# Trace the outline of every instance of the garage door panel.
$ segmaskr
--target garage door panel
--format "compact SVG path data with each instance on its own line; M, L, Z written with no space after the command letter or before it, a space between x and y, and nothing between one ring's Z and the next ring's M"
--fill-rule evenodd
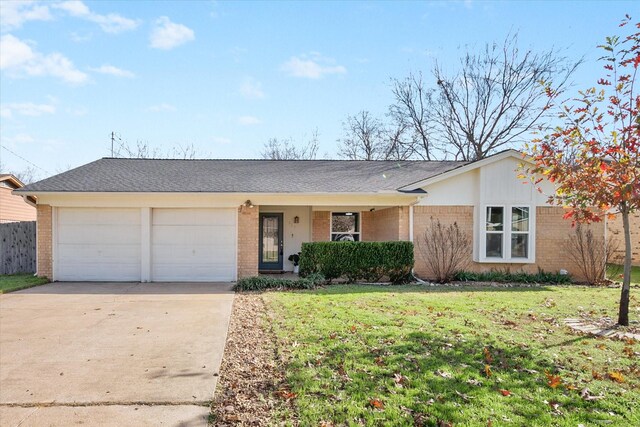
M139 281L141 276L141 217L139 209L117 209L107 208L103 209L83 208L57 208L56 250L54 260L56 272L55 280L80 281Z
M235 277L236 243L236 209L154 209L152 224L152 281L232 281Z
M67 224L72 225L82 225L86 224L93 225L98 225L102 224L111 225L140 225L141 221L140 209L115 209L81 208L61 208L58 212L58 224L63 225Z
M123 264L120 262L106 262L102 260L98 262L67 263L59 267L58 274L68 281L139 281L140 277L140 264Z
M153 225L174 225L178 226L197 225L235 226L235 216L230 214L231 210L227 209L154 209L153 218Z
M232 243L235 232L228 227L218 226L164 226L154 226L153 237L153 244L158 245L210 245L214 242L226 245Z
M94 245L98 242L102 245L108 245L125 244L136 245L139 247L141 239L139 225L95 225L91 226L86 224L84 225L63 225L59 227L58 240L59 244L82 245Z

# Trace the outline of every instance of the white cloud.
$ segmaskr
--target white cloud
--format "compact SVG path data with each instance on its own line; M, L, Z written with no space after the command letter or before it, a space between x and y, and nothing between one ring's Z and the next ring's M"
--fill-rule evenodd
M10 31L16 29L21 28L24 23L30 21L44 21L52 19L48 6L31 0L24 0L22 1L0 1L0 26L3 31Z
M26 103L13 103L0 105L0 116L4 118L11 118L15 114L34 117L46 114L52 114L56 112L56 107L51 104L37 104L28 102Z
M243 126L250 126L257 125L262 123L262 120L254 116L250 116L246 115L248 116L242 116L238 117L237 122L239 124Z
M150 47L158 49L169 50L190 41L195 40L194 31L184 25L171 22L169 18L164 16L156 20L155 26L150 35Z
M114 13L110 13L105 15L99 14L92 12L86 4L79 0L67 0L53 5L52 7L63 11L74 17L87 20L94 23L98 24L103 31L108 33L115 34L135 29L140 24L139 20L130 19Z
M136 76L133 72L116 67L108 64L105 64L101 66L96 68L88 68L92 71L97 73L110 75L118 77L129 78L133 78Z
M261 99L265 97L265 93L262 89L262 84L258 81L252 78L248 78L240 85L240 92L242 96L248 99Z
M51 76L59 78L71 84L80 84L88 82L88 75L75 68L72 62L62 54L56 52L48 54L43 54L36 51L28 44L10 34L0 37L0 70L4 70L12 77L37 76Z
M166 103L160 103L162 104L153 105L147 108L147 111L152 112L173 112L177 110L176 107L170 104Z
M348 71L343 65L335 65L335 61L333 59L324 57L315 51L311 53L292 57L281 66L281 69L291 76L295 77L313 79L320 79L326 75L339 74L344 74Z

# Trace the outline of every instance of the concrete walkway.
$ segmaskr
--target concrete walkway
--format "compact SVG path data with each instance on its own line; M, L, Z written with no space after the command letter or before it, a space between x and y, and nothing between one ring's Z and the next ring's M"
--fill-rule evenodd
M88 425L205 425L217 380L218 370L222 359L233 299L229 284L196 283L55 283L0 296L0 426L65 425L80 423Z

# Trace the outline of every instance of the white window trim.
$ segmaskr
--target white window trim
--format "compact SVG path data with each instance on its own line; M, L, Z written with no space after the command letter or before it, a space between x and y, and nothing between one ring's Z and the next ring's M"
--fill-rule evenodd
M334 213L337 214L349 212L356 214L357 222L357 228L359 231L352 233L348 234L356 234L360 237L358 241L363 241L362 226L362 215L360 211L331 211L330 214L329 240L329 241L333 241L332 237L334 233L335 234L347 234L345 233L335 233L331 230L333 230L333 217Z
M478 262L483 263L501 263L524 264L530 264L535 263L536 229L536 215L535 206L525 203L502 204L498 203L489 203L481 205L478 226L478 247L479 257ZM528 258L511 257L511 233L512 209L515 207L529 208L529 221ZM501 258L486 256L486 219L488 207L502 207L504 214L502 252L504 256Z

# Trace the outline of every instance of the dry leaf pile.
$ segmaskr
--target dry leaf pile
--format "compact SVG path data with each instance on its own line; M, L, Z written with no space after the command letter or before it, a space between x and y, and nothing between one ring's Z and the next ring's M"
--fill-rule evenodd
M294 413L292 400L296 396L287 389L282 363L276 354L275 337L268 325L265 305L260 294L236 294L219 380L212 405L211 426L262 426L278 424L280 420L276 419L286 413L288 423L297 424L291 417Z

